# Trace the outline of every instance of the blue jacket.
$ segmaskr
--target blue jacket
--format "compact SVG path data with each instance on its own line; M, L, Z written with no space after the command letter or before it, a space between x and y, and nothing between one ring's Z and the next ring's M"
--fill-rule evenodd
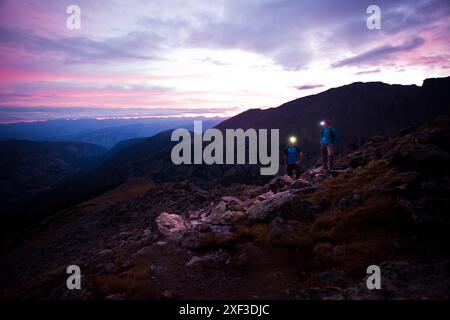
M335 145L339 137L337 132L336 129L329 127L331 128L324 128L322 129L320 141L321 145Z
M288 147L285 149L285 153L287 160L287 164L294 164L297 162L298 156L298 154L302 151L296 146L290 146L292 147Z

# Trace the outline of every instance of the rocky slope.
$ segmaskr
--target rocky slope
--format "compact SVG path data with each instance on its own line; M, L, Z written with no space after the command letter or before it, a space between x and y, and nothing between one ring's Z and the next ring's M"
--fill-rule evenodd
M145 180L134 180L97 198L69 208L2 244L0 295L5 298L72 299L403 299L450 299L449 201L450 117L444 118L390 137L375 137L360 148L343 154L336 160L336 170L327 174L319 168L310 169L297 181L281 175L264 186L235 185L203 189L189 181L170 183L153 184ZM82 290L68 291L65 286L65 268L72 264L80 265L82 272ZM373 264L381 266L382 290L368 290L365 283L366 268Z
M287 136L293 134L299 138L299 145L305 155L305 167L312 167L318 158L317 140L320 133L319 120L329 118L338 129L342 138L338 145L338 152L357 147L375 134L395 134L408 127L418 125L437 116L449 111L449 91L450 77L434 79L426 79L421 87L415 86L391 85L379 82L367 83L355 83L325 91L319 94L294 100L275 108L264 110L250 110L227 120L216 127L222 130L229 128L256 128L280 128L280 148L284 149ZM93 170L49 187L31 197L17 201L7 209L15 219L13 224L18 228L24 227L26 221L36 221L70 205L79 203L102 193L127 181L143 177L158 182L175 182L187 179L206 188L212 185L229 185L233 183L250 184L263 184L268 182L267 177L259 175L259 165L190 165L176 166L171 160L171 149L175 143L170 141L171 131L166 131L149 138L126 141L118 145L102 157L100 165ZM213 123L205 123L207 128ZM5 229L12 230L9 225ZM28 217L24 223L24 216Z

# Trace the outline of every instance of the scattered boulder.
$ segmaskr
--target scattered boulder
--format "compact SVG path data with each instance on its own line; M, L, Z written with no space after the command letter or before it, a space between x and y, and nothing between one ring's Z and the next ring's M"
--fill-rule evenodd
M304 179L298 178L300 179L297 179L288 186L291 189L301 189L307 187L308 187L312 184L310 182Z
M228 207L235 205L239 205L243 202L242 201L235 197L227 196L223 197L222 196L222 201L226 203L227 207L227 209L231 209Z
M281 189L287 185L291 184L293 181L293 179L289 176L286 175L282 176L278 176L272 179L269 183L269 187L272 192L275 193L279 192Z
M224 213L227 209L227 204L224 200L220 201L218 205L215 207L211 213L211 215L220 215Z
M186 230L186 226L185 222L182 217L176 214L170 214L166 212L162 212L156 219L155 222L159 231L164 235L170 238L174 238L175 239L180 238L185 231Z
M122 294L118 293L113 293L115 294L111 294L105 297L105 300L124 300L124 296Z
M199 262L203 260L203 259L197 256L193 256L186 264L186 266L192 266Z
M210 226L210 230L216 237L225 238L229 238L233 236L232 227L228 225L212 225Z
M261 201L262 201L266 200L270 198L275 194L271 191L269 191L265 193L258 196L258 200Z
M133 254L133 258L144 258L148 257L152 255L154 251L152 247L151 246L147 246L142 248Z
M249 207L248 214L250 219L256 221L268 221L272 220L275 216L279 215L282 211L292 203L296 197L289 191L285 191L273 195L273 196L263 201L256 204L250 208Z
M219 251L208 254L201 257L197 256L193 256L186 264L186 266L199 266L210 269L219 269L225 267L227 263L229 255L220 249Z
M173 290L171 290L167 289L162 292L162 298L165 299L174 299L179 295Z
M155 238L158 236L152 232L150 228L145 228L141 236L141 241L143 241L143 242L155 240Z
M119 238L119 239L123 240L127 240L129 238L134 235L134 233L127 231L122 231L124 232L120 232L118 236Z
M235 197L229 196L224 196L226 197L222 197L222 201L225 202L227 211L228 210L237 210L237 211L241 210L243 203L242 201Z
M304 187L300 189L293 189L292 188L291 193L298 194L306 194L313 193L318 190L318 188L314 186L310 186L308 187Z

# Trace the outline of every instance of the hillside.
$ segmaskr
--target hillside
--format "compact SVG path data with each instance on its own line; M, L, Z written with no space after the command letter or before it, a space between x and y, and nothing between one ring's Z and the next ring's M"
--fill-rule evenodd
M319 156L318 139L320 129L319 122L324 119L329 119L334 127L338 128L341 138L339 146L342 151L360 145L375 135L387 135L396 133L406 128L419 125L434 118L438 115L450 111L449 101L450 93L447 89L450 85L450 77L435 79L426 79L421 87L415 86L391 85L380 82L363 83L359 82L328 90L318 94L297 99L286 103L276 108L264 110L254 109L243 113L227 120L217 126L222 129L229 128L279 128L281 141L286 142L289 136L294 135L298 137L299 146L305 151L306 159L309 165L313 165Z
M229 128L280 128L280 148L285 148L284 142L290 134L295 134L299 139L299 145L305 155L304 168L312 168L319 157L318 137L320 133L319 120L329 118L340 133L341 139L338 145L339 152L356 148L371 137L396 133L402 130L422 123L450 111L449 94L450 77L435 79L426 79L421 87L415 86L391 85L378 82L374 83L355 83L345 86L328 90L319 94L298 99L268 110L250 110L225 121L216 127L222 130ZM99 165L89 171L69 179L64 180L39 194L20 202L18 206L9 206L8 210L17 218L19 226L24 213L37 220L69 205L75 204L106 191L125 182L143 178L158 183L183 181L187 179L199 185L205 186L243 184L266 184L271 178L260 176L258 165L187 165L177 166L172 163L170 156L171 147L175 144L169 140L171 131L166 131L149 138L135 139L123 141L102 156ZM279 174L283 174L283 165Z
M0 200L2 204L2 225L8 225L7 221L14 216L14 209L18 205L23 203L29 198L42 193L70 178L78 175L93 168L99 164L101 157L107 150L97 145L92 144L73 142L41 142L22 140L9 140L0 142Z
M5 298L96 299L403 299L449 299L449 228L450 144L450 120L448 116L393 136L373 138L357 149L342 153L337 160L337 168L329 176L317 168L305 172L299 180L294 181L284 176L274 178L268 185L202 188L190 182L167 183L155 185L145 180L135 180L89 201L67 209L9 240L2 249L0 295ZM80 265L83 276L83 289L77 292L65 290L65 267L70 264ZM368 291L365 285L366 268L374 263L382 269L382 290Z
M32 192L47 188L56 184L71 176L79 174L82 170L86 170L91 168L98 164L98 158L106 152L105 148L92 144L72 142L70 143L44 142L40 142L21 140L9 140L7 141L0 141L0 188L3 197L13 197L23 193Z

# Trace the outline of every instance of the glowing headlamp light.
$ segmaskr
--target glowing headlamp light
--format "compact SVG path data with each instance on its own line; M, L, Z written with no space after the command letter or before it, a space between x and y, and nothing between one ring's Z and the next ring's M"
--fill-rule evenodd
M321 121L320 124L320 126L325 126L325 121Z
M292 136L289 138L289 142L293 144L294 143L296 142L296 137Z

